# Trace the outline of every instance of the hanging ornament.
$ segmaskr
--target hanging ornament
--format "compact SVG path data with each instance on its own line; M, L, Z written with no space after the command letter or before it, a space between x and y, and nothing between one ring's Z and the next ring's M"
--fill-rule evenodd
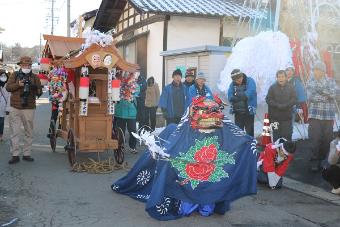
M40 61L40 68L42 71L49 72L51 67L50 63L50 59L48 58L41 58Z
M112 79L111 92L111 99L114 101L120 101L120 93L121 81L117 79L113 80Z
M62 109L62 104L67 98L68 93L67 90L66 83L68 74L67 73L64 68L53 68L55 69L51 70L47 77L49 82L48 83L48 87L50 95L49 99L52 104L53 102L56 107L61 113ZM39 77L43 85L45 78L43 73L41 73L41 76L39 73Z
M89 77L81 77L80 80L79 93L79 97L81 101L86 101L88 99L89 95L89 81L90 83Z
M39 72L38 77L40 80L42 86L44 86L48 84L48 76L44 73L40 73Z
M80 101L79 114L81 116L87 116L88 110L88 104L89 90L90 80L88 76L89 76L89 72L87 67L86 66L81 68L81 74L79 88L79 97Z

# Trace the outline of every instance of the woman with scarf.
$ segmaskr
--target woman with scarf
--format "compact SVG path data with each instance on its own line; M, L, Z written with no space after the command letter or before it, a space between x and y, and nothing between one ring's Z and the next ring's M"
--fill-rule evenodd
M190 106L194 97L195 98L202 96L207 98L213 100L213 96L211 91L209 87L205 85L206 79L207 81L205 74L202 72L198 72L195 82L192 86L190 86L187 97L186 98L186 108Z

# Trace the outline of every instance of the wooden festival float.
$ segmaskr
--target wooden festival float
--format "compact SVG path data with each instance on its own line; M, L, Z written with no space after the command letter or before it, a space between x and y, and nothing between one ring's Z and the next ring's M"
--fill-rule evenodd
M113 127L113 119L115 103L120 100L120 80L116 79L116 75L133 74L139 73L139 66L135 64L131 64L127 62L120 56L119 52L114 43L104 47L94 43L82 51L73 52L69 57L56 60L51 64L68 69L72 69L75 73L74 78L74 92L69 92L68 97L63 103L63 107L56 124L54 124L50 138L52 149L55 149L56 140L58 136L68 141L64 149L68 154L69 161L72 167L76 162L77 153L113 151L114 157L118 164L122 164L124 160L124 134L120 128Z

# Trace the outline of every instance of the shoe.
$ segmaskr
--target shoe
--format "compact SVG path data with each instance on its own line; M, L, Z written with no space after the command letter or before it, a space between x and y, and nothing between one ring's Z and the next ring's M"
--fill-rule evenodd
M35 160L30 156L23 156L22 159L26 161L32 162Z
M331 191L332 194L340 195L340 187L336 189L334 187Z
M12 159L7 163L10 164L15 164L19 162L20 160L19 156L12 156Z
M130 152L133 154L137 154L139 152L135 149L131 149Z

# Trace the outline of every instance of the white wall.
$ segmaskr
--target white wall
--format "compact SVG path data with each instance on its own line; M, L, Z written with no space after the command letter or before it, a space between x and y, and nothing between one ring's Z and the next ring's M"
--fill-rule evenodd
M223 24L223 37L234 37L237 33L237 37L240 38L246 37L250 35L249 31L248 22L244 22L242 26L240 27L239 27L237 22L228 21Z
M219 19L212 19L204 18L171 16L168 25L168 41L167 50L172 50L184 48L188 48L197 46L208 45L219 45L219 34L220 30L219 28L220 24Z
M147 71L148 77L149 77L153 76L161 89L162 89L162 72L163 68L162 67L163 59L160 55L160 52L163 51L163 32L164 22L159 22L149 25L150 32L148 36L147 43Z
M210 87L212 89L213 93L219 93L219 89L217 87L217 83L219 82L220 78L220 74L221 72L224 68L227 61L227 57L226 54L211 54L209 58L209 78L207 82L207 83Z

